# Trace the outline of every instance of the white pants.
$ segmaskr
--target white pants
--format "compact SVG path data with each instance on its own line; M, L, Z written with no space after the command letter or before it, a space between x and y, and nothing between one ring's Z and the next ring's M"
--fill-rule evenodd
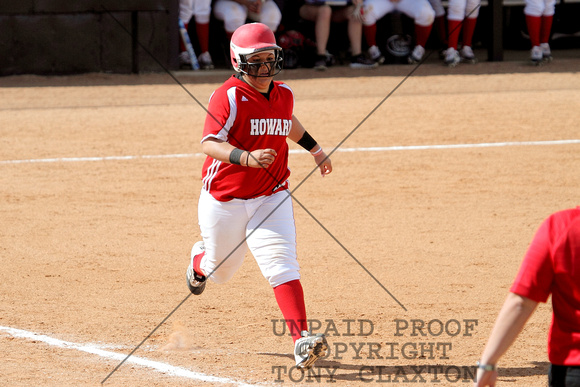
M556 0L526 0L526 4L524 10L524 14L526 15L538 17L543 16L553 16L555 13L555 6Z
M282 15L280 10L273 0L266 0L263 4L259 15L249 14L248 8L232 0L217 0L214 5L214 14L217 19L224 22L224 27L227 32L232 33L239 27L246 23L246 19L249 18L256 22L260 22L266 25L275 33L281 21Z
M364 5L365 20L364 25L370 25L374 24L387 14L397 10L412 18L417 25L424 26L429 26L434 22L435 12L428 1L429 0L401 0L397 2L392 2L388 0L365 0Z
M430 4L435 12L435 16L437 17L441 17L442 16L446 13L443 5L442 4L441 0L428 0Z
M447 16L448 20L461 21L468 17L472 19L478 17L479 13L480 6L481 0L449 0Z
M201 270L214 282L223 283L231 279L242 264L245 254L249 248L261 271L272 287L300 278L296 249L296 233L292 201L288 191L281 191L275 194L247 200L235 199L228 202L217 201L207 191L202 190L199 198L198 211L199 223L205 247L205 254L200 264Z
M210 22L211 6L211 0L180 0L180 7L179 18L185 23L189 23L189 22L193 15L195 15L195 22L202 24L206 24Z

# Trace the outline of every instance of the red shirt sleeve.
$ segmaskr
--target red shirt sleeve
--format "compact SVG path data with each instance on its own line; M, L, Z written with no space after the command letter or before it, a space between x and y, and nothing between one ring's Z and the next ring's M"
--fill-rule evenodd
M546 219L542 224L536 233L524 258L510 291L521 296L531 299L537 302L546 302L551 292L552 285L554 274L551 258L551 234L550 219Z

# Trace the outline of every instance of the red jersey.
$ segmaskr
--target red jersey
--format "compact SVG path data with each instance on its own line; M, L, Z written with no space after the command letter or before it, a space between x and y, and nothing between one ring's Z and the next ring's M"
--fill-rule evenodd
M538 302L545 302L552 293L553 315L548 340L548 355L551 363L557 365L576 366L580 365L580 207L557 212L544 221L537 232L526 254L516 278L510 290L514 293Z
M264 95L234 75L211 95L204 128L202 142L213 137L227 142L240 149L249 151L268 148L274 149L277 153L275 160L268 168L253 168L222 162L208 156L204 163L202 173L203 187L218 201L228 201L235 198L248 199L271 194L288 186L287 180L290 174L288 167L288 146L286 139L291 129L294 101L293 91L282 82L273 82L268 98ZM246 155L242 155L243 161Z

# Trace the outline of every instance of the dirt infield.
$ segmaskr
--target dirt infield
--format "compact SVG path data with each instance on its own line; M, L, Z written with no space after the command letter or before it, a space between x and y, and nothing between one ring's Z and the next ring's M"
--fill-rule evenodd
M309 176L314 167L311 156L299 152L290 155L291 180L294 191L299 257L308 315L317 331L327 331L332 354L305 377L293 368L292 341L284 333L274 296L250 254L235 277L226 285L209 284L202 297L188 297L185 275L190 247L198 240L197 209L202 161L199 139L206 112L167 75L120 76L99 74L69 77L15 77L0 80L0 255L0 384L10 386L59 386L100 385L120 386L215 385L377 385L389 382L405 385L469 385L471 373L532 236L542 220L556 210L579 205L580 179L580 89L579 60L567 59L538 69L519 63L484 63L452 70L427 63L385 98L409 73L411 66L384 66L375 72L347 73L348 69L334 69L318 79L313 71L298 70L281 74L295 92L297 117L328 151L340 146L332 156L334 171L329 177ZM546 337L552 306L542 303L500 365L500 386L545 386L547 378ZM227 73L177 76L202 106ZM111 374L122 359L147 338L130 359ZM148 335L173 311L172 315L147 339Z

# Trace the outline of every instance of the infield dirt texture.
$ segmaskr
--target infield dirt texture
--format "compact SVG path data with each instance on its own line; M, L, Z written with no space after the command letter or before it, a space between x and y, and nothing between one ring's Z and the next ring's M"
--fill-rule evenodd
M422 66L331 155L335 171L323 179L315 172L312 157L300 152L290 154L291 188L299 187L294 193L299 257L308 313L318 331L327 331L332 354L304 377L293 368L292 340L285 332L274 296L250 254L235 277L225 285L209 284L201 297L189 297L115 373L113 369L189 294L184 280L190 248L199 238L197 207L202 161L200 138L206 112L166 74L123 76L96 74L66 77L12 77L0 79L0 332L0 384L7 386L98 386L109 374L104 386L297 385L467 385L500 308L531 239L543 219L555 211L580 205L580 60L571 57L537 69L522 62L485 63L448 69L439 63ZM329 153L400 83L413 67L392 65L365 73L337 67L322 75L310 70L287 71L280 75L295 90L295 114ZM552 306L542 303L500 365L499 386L545 386L548 361L545 346ZM211 93L230 74L217 72L212 75L177 76L204 107ZM158 363L135 364L146 359Z

